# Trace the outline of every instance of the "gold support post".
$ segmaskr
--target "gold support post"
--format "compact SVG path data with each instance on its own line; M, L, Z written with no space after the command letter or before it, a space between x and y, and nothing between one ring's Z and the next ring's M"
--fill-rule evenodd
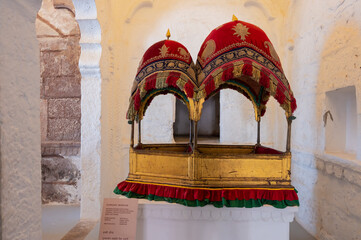
M189 139L189 143L191 147L193 140L193 120L190 120L190 126Z
M195 121L194 124L194 150L198 149L197 148L198 131L198 127L197 125L198 121Z
M133 119L131 126L131 136L130 147L133 148L134 146L134 121Z
M261 119L262 118L258 117L257 126L257 144L259 147L260 143L260 123Z
M138 146L142 145L141 144L141 120L139 120L138 125Z
M287 139L286 148L286 152L290 152L291 144L291 125L292 121L291 117L288 117L287 120L288 125L287 132Z

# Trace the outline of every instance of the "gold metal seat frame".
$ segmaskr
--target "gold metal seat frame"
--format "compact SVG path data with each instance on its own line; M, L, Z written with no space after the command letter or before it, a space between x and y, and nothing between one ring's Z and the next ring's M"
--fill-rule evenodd
M130 148L130 152L129 173L128 180L155 183L196 187L212 187L221 188L266 186L271 187L285 187L290 186L290 169L291 153L288 152L280 154L254 154L254 146L219 145L199 144L198 151L188 153L184 151L187 147L187 144L150 144L148 145L142 145L142 149Z
M291 156L290 147L291 125L292 120L288 117L288 124L286 152L275 154L261 154L255 153L255 149L260 146L260 120L258 123L257 144L253 145L228 145L206 144L197 144L197 139L196 128L191 127L191 131L190 144L141 144L141 121L138 122L139 131L138 144L134 148L134 121L132 125L131 144L129 152L129 175L127 180L154 183L185 186L198 188L203 187L225 188L270 187L292 188L290 179L291 171ZM194 148L190 151L187 151L190 147Z

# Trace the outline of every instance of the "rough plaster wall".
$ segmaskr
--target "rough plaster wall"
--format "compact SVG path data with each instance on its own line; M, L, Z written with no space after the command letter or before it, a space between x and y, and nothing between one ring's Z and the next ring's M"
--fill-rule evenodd
M266 31L282 59L284 51L281 47L284 40L280 33L284 23L284 17L287 12L290 1L239 1L233 0L220 2L215 0L188 1L155 1L151 0L123 1L114 0L108 1L96 0L98 16L102 31L102 55L100 64L102 76L102 120L102 137L102 169L107 172L102 178L102 197L114 196L112 192L117 183L127 177L128 171L128 156L130 137L130 126L125 119L132 83L140 60L146 49L156 42L164 39L168 27L172 35L170 39L178 41L185 45L195 61L200 46L210 31L222 24L231 20L233 14L237 15L239 19L254 23ZM173 96L167 96L156 97L149 108L142 123L142 138L148 142L173 142L173 134L174 110L175 104ZM278 135L268 131L275 121L271 113L262 125L262 139L271 145L275 144L273 138ZM223 137L230 136L234 129L223 124ZM234 139L226 141L233 142L245 141L255 143L254 135L246 139ZM244 116L253 116L250 124L254 124L254 115L253 110L249 112L243 112ZM241 115L241 108L235 115ZM282 118L284 122L284 114L280 112ZM272 107L277 109L278 105ZM281 144L283 150L285 145Z
M39 101L40 87L39 50L35 32L35 18L41 4L40 0L19 1L7 0L0 2L0 49L1 53L0 64L1 87L0 92L1 154L1 235L2 239L41 239L41 206L40 125L40 105Z
M293 147L292 178L294 186L299 190L300 202L301 206L296 218L307 231L321 239L361 239L361 232L360 227L361 221L360 204L361 190L360 186L361 116L361 31L361 2L354 0L334 0L330 1L295 1L290 8L289 17L287 24L288 44L286 54L289 64L289 76L298 104L298 108L295 113L297 117L293 125ZM352 85L356 86L356 92L358 127L353 131L357 131L357 156L350 159L346 155L341 153L336 156L325 154L325 132L322 119L325 112L325 92Z

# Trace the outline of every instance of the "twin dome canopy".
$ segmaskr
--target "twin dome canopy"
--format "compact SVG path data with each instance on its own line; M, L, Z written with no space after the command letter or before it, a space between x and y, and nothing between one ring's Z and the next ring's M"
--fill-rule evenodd
M140 63L133 85L127 117L131 121L143 119L146 108L154 97L160 94L173 94L188 106L189 118L197 122L200 118L203 102L216 93L221 89L228 88L234 89L246 96L253 104L257 119L265 114L268 98L272 95L280 104L285 111L287 118L291 116L297 106L292 91L283 71L280 60L272 44L266 34L258 27L246 22L235 20L218 27L211 32L203 43L197 57L197 62L195 66L187 48L178 42L171 40L163 40L152 45L145 53Z

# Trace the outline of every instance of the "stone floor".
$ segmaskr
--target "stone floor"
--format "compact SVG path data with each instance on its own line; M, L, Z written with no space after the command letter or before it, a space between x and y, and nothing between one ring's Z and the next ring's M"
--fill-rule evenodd
M308 233L298 222L294 221L290 224L290 240L316 240L313 236Z
M79 221L80 217L80 206L58 205L44 205L42 209L42 226L43 230L42 239L47 240L98 240L99 223L93 222ZM307 232L295 221L290 224L290 240L316 240Z
M79 222L80 216L80 207L75 205L43 205L42 210L42 230L43 228L42 237L43 240L60 240L64 236Z

